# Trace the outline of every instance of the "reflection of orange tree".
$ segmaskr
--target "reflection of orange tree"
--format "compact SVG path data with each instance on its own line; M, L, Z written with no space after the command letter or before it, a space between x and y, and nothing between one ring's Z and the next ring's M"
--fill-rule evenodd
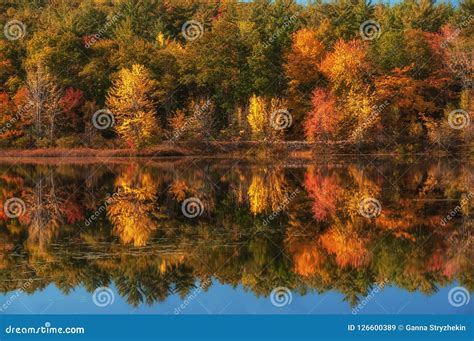
M341 197L343 191L339 184L338 176L334 174L323 176L319 170L313 166L310 166L306 172L304 184L309 196L314 199L312 210L315 218L317 221L321 221L335 213L337 202Z
M354 224L349 220L345 222L345 223L336 218L333 225L320 236L320 240L323 247L331 254L335 254L337 265L341 267L351 266L355 268L368 266L371 260L371 254L368 248L372 236L364 234L364 228L363 224Z
M288 229L285 241L286 248L293 258L294 270L299 276L308 277L314 276L317 274L322 277L322 282L329 285L331 281L331 277L328 271L329 270L322 265L328 262L327 254L322 247L316 229L302 234L295 229Z

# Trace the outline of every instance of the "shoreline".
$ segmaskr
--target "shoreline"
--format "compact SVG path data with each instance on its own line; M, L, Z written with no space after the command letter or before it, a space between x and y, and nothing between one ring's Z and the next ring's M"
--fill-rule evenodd
M300 160L304 161L337 158L384 157L407 158L424 156L447 156L451 154L445 150L437 151L426 148L421 148L416 151L403 152L378 150L373 148L363 148L345 143L329 143L321 142L311 143L303 141L285 142L265 142L243 141L235 142L205 141L186 141L173 143L167 142L142 149L118 148L56 148L26 149L12 149L0 150L0 163L7 163L11 161L20 162L66 162L75 163L84 162L88 163L107 162L125 162L131 159L139 160L150 159L172 160L177 159L206 159L210 160L237 159L250 161L273 160L273 162L280 160ZM459 156L463 159L472 159L472 153L465 153L461 152Z

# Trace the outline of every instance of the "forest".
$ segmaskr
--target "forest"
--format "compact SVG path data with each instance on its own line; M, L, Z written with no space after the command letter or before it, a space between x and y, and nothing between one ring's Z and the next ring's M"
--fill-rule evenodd
M197 141L254 141L268 143L287 141L306 141L310 143L346 143L400 151L413 151L428 145L448 150L466 146L472 152L472 65L474 1L464 0L455 5L427 0L406 0L393 4L356 0L312 1L304 4L288 0L239 2L231 0L183 1L157 0L38 0L22 1L0 0L0 137L0 149L64 148L144 148L166 142Z

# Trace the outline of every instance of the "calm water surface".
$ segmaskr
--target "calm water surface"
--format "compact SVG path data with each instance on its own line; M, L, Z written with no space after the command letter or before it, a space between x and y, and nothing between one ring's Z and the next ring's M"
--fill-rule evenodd
M451 159L434 160L416 157L406 161L362 157L358 159L317 161L300 163L187 160L124 161L107 164L61 163L14 164L6 162L0 165L0 201L4 207L14 198L17 206L0 212L0 313L162 313L166 314L287 313L316 314L339 313L404 313L472 313L474 304L468 298L474 289L472 204L473 200L472 163Z

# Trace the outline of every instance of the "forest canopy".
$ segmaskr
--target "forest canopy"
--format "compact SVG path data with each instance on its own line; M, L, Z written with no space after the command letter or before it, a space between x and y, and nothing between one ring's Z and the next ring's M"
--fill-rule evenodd
M239 2L228 0L186 1L152 0L40 0L20 1L0 0L0 115L0 148L82 147L141 147L174 140L261 141L265 142L299 140L314 142L342 141L386 145L394 141L401 144L435 143L449 148L472 143L472 68L474 0L462 0L456 6L427 0L406 0L395 4L373 3L362 0L317 1L303 4L288 0Z

